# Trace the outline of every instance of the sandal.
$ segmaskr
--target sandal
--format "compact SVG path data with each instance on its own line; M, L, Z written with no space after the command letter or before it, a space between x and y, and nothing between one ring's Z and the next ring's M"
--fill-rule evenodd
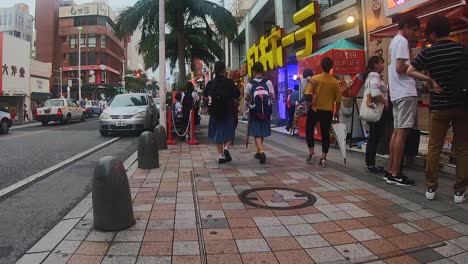
M321 158L319 162L319 164L322 168L326 168L327 159L325 158Z
M306 163L309 164L310 164L313 158L313 155L315 154L309 154L309 155L306 160Z

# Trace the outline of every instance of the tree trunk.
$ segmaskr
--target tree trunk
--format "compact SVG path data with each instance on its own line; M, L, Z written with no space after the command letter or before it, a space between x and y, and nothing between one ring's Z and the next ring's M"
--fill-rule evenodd
M178 51L178 55L179 77L179 84L185 83L187 74L186 73L186 68L185 63L186 59L185 46L184 25L184 16L181 14L177 19L177 30Z

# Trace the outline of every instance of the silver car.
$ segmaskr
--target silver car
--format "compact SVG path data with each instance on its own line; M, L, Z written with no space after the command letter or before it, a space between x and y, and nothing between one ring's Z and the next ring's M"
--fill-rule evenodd
M137 132L141 132L145 130L152 130L159 122L159 114L155 104L152 98L146 94L140 93L136 94L121 94L114 97L110 102L107 108L102 113L99 119L99 125L101 136L107 136L112 132L129 132L133 131Z

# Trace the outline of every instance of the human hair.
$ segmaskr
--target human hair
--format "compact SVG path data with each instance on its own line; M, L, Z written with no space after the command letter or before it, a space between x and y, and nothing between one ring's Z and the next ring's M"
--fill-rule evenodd
M333 60L331 58L327 57L326 57L322 59L321 64L322 70L327 73L329 73L331 70L333 66Z
M251 71L255 74L260 74L264 72L264 68L262 63L258 62L256 62L256 64L255 62L251 68Z
M375 65L380 64L378 63L383 63L385 60L380 56L375 55L375 56L370 57L367 64L366 71L364 77L365 80L369 74L375 70Z
M187 85L186 89L187 93L192 93L194 91L194 87L192 82L189 81L188 80Z
M214 71L216 75L223 74L226 68L226 66L224 62L222 61L217 61L216 63L215 61L214 67Z
M435 15L431 17L430 17L427 23L426 28L426 32L429 37L431 35L430 34L434 33L437 38L449 36L450 32L450 24L448 18L444 16L439 15Z
M177 92L175 96L176 101L181 101L182 97L182 93L181 92Z
M402 14L399 20L399 28L400 30L404 28L406 26L408 26L408 28L412 28L414 27L418 28L420 27L420 23L418 18L414 15L410 14Z
M294 85L294 91L298 91L299 89L299 85L295 84L297 85Z
M313 71L311 69L307 68L305 70L304 68L303 74L303 78L305 78L312 77L313 75Z

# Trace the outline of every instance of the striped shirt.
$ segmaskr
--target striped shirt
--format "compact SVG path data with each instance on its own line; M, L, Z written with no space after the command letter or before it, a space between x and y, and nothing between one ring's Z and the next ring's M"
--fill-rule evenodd
M429 48L422 50L420 54L419 53L411 64L419 71L424 70L428 70L429 74L443 90L443 92L439 94L431 92L430 97L430 110L437 110L457 107L461 105L460 100L457 99L458 92L455 87L451 87L450 82L455 77L458 66L462 63L463 57L463 45L449 40L443 40L438 42Z

